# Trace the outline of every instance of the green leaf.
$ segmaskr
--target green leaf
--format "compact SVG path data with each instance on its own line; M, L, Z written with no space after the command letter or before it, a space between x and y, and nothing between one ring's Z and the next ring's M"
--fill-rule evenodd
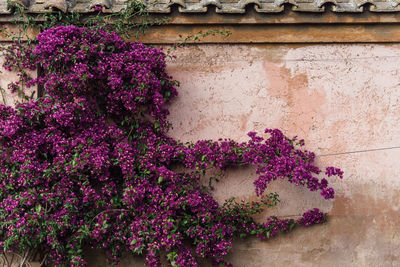
M41 213L42 207L43 206L39 205L35 207L36 213L39 214Z
M178 255L175 251L171 251L173 252L169 252L167 255L168 262L169 260L171 264L171 265L175 267L175 266L179 266L175 264L175 261Z
M158 130L159 130L160 124L157 120L154 124L155 129Z

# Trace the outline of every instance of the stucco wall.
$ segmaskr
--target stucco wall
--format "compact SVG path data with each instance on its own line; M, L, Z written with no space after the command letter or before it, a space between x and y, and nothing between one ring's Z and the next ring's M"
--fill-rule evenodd
M269 210L257 219L261 220L268 215L298 215L310 208L319 207L330 214L328 224L308 229L298 229L293 233L264 242L250 239L235 246L229 259L238 266L400 266L400 162L400 75L400 45L338 45L199 45L186 48L177 53L177 59L169 63L168 70L173 77L181 82L180 95L171 106L171 119L174 126L171 135L183 141L228 137L237 140L246 140L246 133L255 130L261 132L266 128L280 128L289 136L297 135L306 140L306 148L316 152L320 166L332 164L343 169L345 173L344 180L331 180L336 192L336 198L332 201L323 200L319 195L283 182L275 182L269 189L280 194L281 202L276 209ZM234 196L249 200L254 197L252 181L254 176L253 170L233 170L217 184L215 194L219 200Z
M319 195L280 181L273 183L268 190L280 193L281 203L275 208L267 211L256 218L261 221L270 215L296 216L310 208L317 207L330 214L328 224L305 229L298 229L292 233L262 242L252 239L237 243L228 259L238 266L400 266L400 148L400 45L349 44L303 45L211 45L200 44L180 49L176 54L177 58L169 61L168 72L181 83L178 97L170 106L171 114L170 119L174 127L169 134L182 141L195 141L201 139L231 138L240 141L247 140L246 133L252 131L262 132L266 128L281 128L287 136L297 135L306 140L306 148L317 152L319 166L334 165L343 169L346 175L343 180L330 180L336 191L336 198L331 201L323 200ZM215 195L219 201L234 196L247 200L254 199L252 180L256 177L252 169L237 169L228 171L216 186ZM88 257L90 266L105 266L105 259L92 252ZM126 259L121 266L142 266L142 259ZM0 78L2 88L14 76L4 71ZM7 104L12 104L13 100L8 97Z

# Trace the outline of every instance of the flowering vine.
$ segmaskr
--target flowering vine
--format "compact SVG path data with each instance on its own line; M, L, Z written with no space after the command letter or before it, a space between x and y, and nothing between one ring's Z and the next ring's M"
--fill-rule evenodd
M288 138L276 129L264 130L268 137L264 138L253 132L249 132L249 141L240 143L230 140L211 141L205 140L190 144L182 144L168 136L168 111L165 105L177 95L176 83L165 71L165 54L160 50L137 43L126 42L114 32L75 26L58 26L42 32L37 38L37 44L30 49L23 50L22 62L16 62L13 56L6 57L5 67L12 71L17 63L28 69L39 65L43 70L42 75L35 79L25 78L27 85L38 84L44 88L44 96L13 107L0 106L0 249L5 253L38 250L47 255L45 262L60 266L86 266L83 253L86 248L102 248L107 253L109 262L115 264L125 254L145 255L147 266L160 266L162 254L171 266L197 266L197 258L209 258L213 263L231 265L223 259L232 247L232 239L253 236L266 240L281 232L288 232L297 225L308 226L326 221L326 215L316 209L308 211L298 220L273 217L267 219L265 223L257 223L251 216L278 203L277 194L265 192L269 184L276 179L284 179L291 183L319 192L326 199L334 198L334 190L329 186L326 178L318 179L318 175L343 177L343 171L334 167L327 167L324 173L314 164L315 154L302 148L304 141ZM255 166L258 177L254 182L259 201L247 203L230 199L221 205L216 202L209 189L200 183L200 178L209 168L224 169L242 164Z

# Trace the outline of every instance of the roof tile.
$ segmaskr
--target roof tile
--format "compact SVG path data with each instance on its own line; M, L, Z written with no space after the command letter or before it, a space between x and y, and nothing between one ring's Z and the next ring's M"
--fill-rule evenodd
M400 12L400 0L144 0L150 13L170 13L173 5L178 6L179 12L186 13L202 13L206 12L210 9L214 10L218 13L246 13L246 6L253 5L256 11L260 13L278 13L283 11L285 5L289 5L293 11L300 12L322 12L326 11L328 6L332 12L362 12L367 10L373 12ZM11 2L18 3L24 6L29 13L43 13L50 10L73 11L81 13L89 13L94 11L94 7L99 5L103 7L103 12L117 12L121 10L125 7L126 0L11 0ZM13 12L7 7L7 0L0 0L0 15L9 15Z
M67 12L69 7L68 2L69 1L61 0L48 0L43 3L43 8L46 10L53 10L57 9L60 10L65 13L66 12ZM71 6L72 8L72 5Z

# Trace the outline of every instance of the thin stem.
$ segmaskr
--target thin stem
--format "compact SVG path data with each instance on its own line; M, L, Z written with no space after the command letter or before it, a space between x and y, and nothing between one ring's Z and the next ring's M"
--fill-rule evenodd
M30 262L34 261L36 257L37 253L38 255L38 250L36 247L30 254L27 260Z
M91 219L91 222L95 221L93 220L95 219L99 216L105 213L109 212L122 211L120 212L129 211L126 209L114 209L110 210L106 210L99 213L97 215Z
M11 267L14 259L14 253L12 253L12 257L10 263L10 267Z
M20 267L24 267L24 266L29 254L30 254L31 249L27 249L25 252L23 257L20 263Z
M7 267L11 267L11 265L7 258L7 256L5 252L2 252L3 257L5 262L6 262L7 266Z
M40 266L43 266L47 258L48 254L49 253L46 253L43 258L41 262L40 261Z

